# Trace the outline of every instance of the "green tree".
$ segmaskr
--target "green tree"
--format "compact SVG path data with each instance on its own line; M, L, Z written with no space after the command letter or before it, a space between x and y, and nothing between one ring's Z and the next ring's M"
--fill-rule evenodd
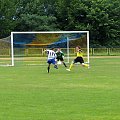
M57 0L56 5L56 16L58 24L60 25L60 29L65 30L89 30L90 32L90 40L91 45L95 45L104 46L120 45L119 39L120 27L120 4L119 0L112 0L114 1L108 0L70 0L66 5L67 0Z
M120 44L120 39L119 41L120 35L120 4L119 0L10 0L12 1L7 0L5 1L1 0L0 3L0 37L4 37L9 35L11 31L38 31L61 30L89 30L90 32L90 40L91 46L119 46Z
M113 0L112 2L109 0L93 0L91 6L90 8L89 6L89 11L87 17L90 27L91 26L93 27L90 30L91 34L92 44L98 42L100 45L105 46L110 46L111 44L112 43L118 41L118 34L120 31L120 19L119 21L120 15L120 4L118 0Z
M28 0L30 1L25 2L27 1L20 1L19 5L18 3L18 8L17 17L18 25L16 26L16 30L21 31L21 30L24 31L38 31L45 30L43 31L57 30L56 18L57 17L53 16L52 6L52 2L50 5L48 0L44 1L32 0Z
M14 0L9 1L11 0L1 0L0 3L0 38L5 37L9 35L10 35L10 33L14 28L16 26L16 22L14 16L15 18L15 14L16 10L15 7L16 7L14 3Z

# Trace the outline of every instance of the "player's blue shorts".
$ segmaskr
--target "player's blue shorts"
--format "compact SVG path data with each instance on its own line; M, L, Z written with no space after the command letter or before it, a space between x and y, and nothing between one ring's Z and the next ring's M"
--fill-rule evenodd
M50 64L56 64L56 63L55 59L48 59L47 63Z

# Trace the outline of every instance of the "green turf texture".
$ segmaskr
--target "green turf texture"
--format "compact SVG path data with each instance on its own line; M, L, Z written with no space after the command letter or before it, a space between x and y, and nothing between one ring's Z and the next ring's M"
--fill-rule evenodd
M49 75L47 72L46 66L20 66L20 65L13 67L0 67L0 120L120 120L120 58L92 58L91 61L91 69L84 68L78 65L74 66L71 72L65 70L64 66L59 66L59 69L57 70L52 67Z

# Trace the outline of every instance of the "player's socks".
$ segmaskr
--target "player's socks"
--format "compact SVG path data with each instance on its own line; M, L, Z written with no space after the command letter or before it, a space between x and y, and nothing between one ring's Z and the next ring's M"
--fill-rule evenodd
M72 66L73 68L73 64L72 62L69 68L71 71Z
M50 67L48 67L48 74L50 70Z
M67 67L67 66L63 61L64 66Z
M67 71L71 71L71 69L73 65L73 64L72 62L69 68L70 69L66 69Z

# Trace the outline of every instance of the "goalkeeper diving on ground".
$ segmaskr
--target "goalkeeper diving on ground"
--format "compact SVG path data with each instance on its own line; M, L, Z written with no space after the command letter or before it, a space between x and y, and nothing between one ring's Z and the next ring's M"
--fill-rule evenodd
M89 67L89 65L84 63L83 54L83 53L80 46L77 46L76 49L76 53L77 57L73 60L69 68L70 69L66 69L67 71L71 71L72 68L74 64L79 62L83 67Z

